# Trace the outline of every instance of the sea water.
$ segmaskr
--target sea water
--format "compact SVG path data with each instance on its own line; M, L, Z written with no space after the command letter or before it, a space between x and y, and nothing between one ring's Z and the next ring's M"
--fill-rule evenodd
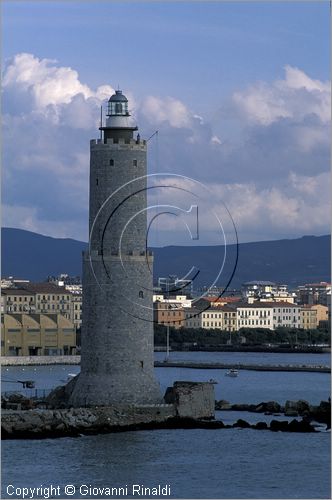
M107 488L113 487L113 493L127 491L126 497L144 497L137 494L132 495L134 485L139 486L152 493L159 487L170 493L165 497L180 498L330 498L330 432L322 432L311 434L286 433L235 428L229 429L205 430L201 429L140 431L81 437L40 440L11 440L2 442L2 498L23 498L9 493L23 491L18 488L31 488L57 486L62 496L53 495L53 498L117 498L107 494ZM225 377L225 370L203 370L168 368L159 368L155 370L162 389L176 380L203 380L216 379L216 399L226 399L231 402L256 403L263 401L274 400L282 404L288 399L304 399L314 404L330 395L330 374L294 372L258 372L241 370L237 378ZM171 357L178 359L227 362L244 362L237 360L245 354L246 362L256 362L274 364L328 364L329 355L297 355L291 362L288 354L264 354L264 362L258 353L172 353ZM27 375L27 379L33 375L39 387L55 386L69 374L79 372L79 366L33 367L11 367L7 370L3 367L3 378ZM217 416L227 424L241 417L253 423L259 415L230 412L217 412ZM66 495L65 486L70 486L72 495ZM158 359L163 359L164 353L157 353ZM259 420L267 419L261 414ZM8 484L13 486L7 492Z

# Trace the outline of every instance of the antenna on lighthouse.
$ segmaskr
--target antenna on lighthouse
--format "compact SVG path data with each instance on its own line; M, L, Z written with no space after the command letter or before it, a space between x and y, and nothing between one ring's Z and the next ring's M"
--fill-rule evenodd
M100 128L102 128L102 106L101 104L100 111ZM100 130L100 139L102 139L102 130Z

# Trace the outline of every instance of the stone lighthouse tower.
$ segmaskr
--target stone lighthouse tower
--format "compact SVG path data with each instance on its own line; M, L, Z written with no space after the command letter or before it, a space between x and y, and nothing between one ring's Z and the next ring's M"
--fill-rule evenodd
M159 386L154 376L153 340L152 279L152 255L147 251L146 244L147 221L146 216L146 202L147 143L138 136L134 137L137 128L128 111L128 99L118 90L109 98L106 125L100 127L102 138L90 142L90 157L89 250L83 255L83 291L81 373L76 379L69 403L74 406L157 403L161 401Z

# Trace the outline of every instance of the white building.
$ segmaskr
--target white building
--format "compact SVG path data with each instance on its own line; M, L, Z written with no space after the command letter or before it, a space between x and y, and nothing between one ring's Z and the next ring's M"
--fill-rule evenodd
M265 328L273 330L279 327L284 327L301 328L301 319L300 306L286 302L255 302L252 304L244 305L237 307L237 329L244 328Z
M159 294L154 294L153 297L153 303L157 302L161 302L161 303L178 305L183 307L184 308L190 308L192 303L192 299L188 299L186 295L180 295L172 296L168 297L167 295Z
M297 294L288 292L288 288L287 285L280 285L273 282L267 281L251 281L243 284L242 287L242 292L243 296L248 303L253 303L256 301L268 302L270 301L283 302L294 303Z

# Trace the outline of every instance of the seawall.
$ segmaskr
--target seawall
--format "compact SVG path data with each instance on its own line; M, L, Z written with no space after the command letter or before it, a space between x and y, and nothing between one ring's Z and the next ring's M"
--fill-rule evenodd
M257 364L231 363L218 363L202 362L180 361L155 361L154 366L166 368L170 367L202 369L228 369L266 371L310 372L331 373L331 367L324 365L279 365ZM2 357L1 362L2 366L22 366L55 365L80 365L80 355L75 355L73 356L32 356Z

